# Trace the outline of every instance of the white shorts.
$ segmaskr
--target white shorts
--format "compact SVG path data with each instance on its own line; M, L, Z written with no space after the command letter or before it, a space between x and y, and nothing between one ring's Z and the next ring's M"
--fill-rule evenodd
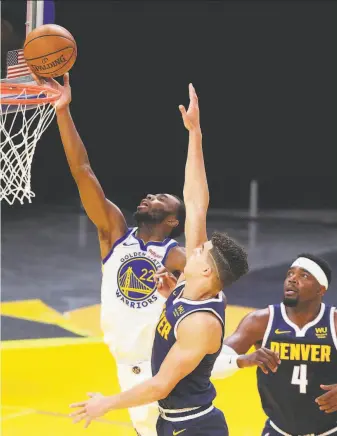
M157 436L156 425L159 416L158 403L152 403L150 404L129 409L130 417L134 427L141 436ZM118 376L119 382L122 391L125 391L144 381L149 379L152 377L151 362L148 361L132 365L130 364L117 364Z

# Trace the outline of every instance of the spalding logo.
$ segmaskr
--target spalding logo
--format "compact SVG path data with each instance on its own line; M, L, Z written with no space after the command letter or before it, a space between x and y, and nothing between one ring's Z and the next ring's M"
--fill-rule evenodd
M31 66L34 72L43 72L50 69L67 62L67 60L64 56L63 53L61 56L52 62L42 65L37 65L31 64ZM42 62L44 63L45 59L49 59L48 58L44 58Z

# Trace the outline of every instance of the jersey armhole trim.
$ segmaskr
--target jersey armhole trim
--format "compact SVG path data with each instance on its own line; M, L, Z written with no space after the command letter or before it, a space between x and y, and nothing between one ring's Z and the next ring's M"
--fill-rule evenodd
M181 321L189 315L196 312L212 312L219 320L221 324L222 328L222 335L221 348L224 335L224 322L220 316L214 309L208 308L204 308L200 307L202 308L195 309L187 313L180 318L179 319L176 323L174 327L174 334L176 341L177 339L177 329Z
M222 290L217 295L216 297L204 300L192 300L185 298L181 297L181 293L174 301L174 303L181 302L191 305L196 305L201 306L202 304L206 304L212 302L219 303L224 302L224 299L225 297Z
M184 280L178 284L173 290L171 294L171 295L173 294L175 298L174 299L172 303L173 304L175 304L177 299L178 299L181 294L183 290L185 285L186 285L186 281ZM176 291L178 291L179 290L178 294Z
M169 245L167 246L165 254L161 262L163 265L164 267L165 265L165 263L167 259L168 255L172 248L173 248L179 245L176 241L174 241Z
M268 306L269 310L269 318L267 326L263 339L261 347L265 347L269 337L271 330L274 318L274 308L273 304Z
M102 261L103 266L106 263L113 253L113 252L117 245L118 245L126 239L134 229L135 228L129 228L125 234L122 237L115 241L111 248L109 252Z
M336 307L331 307L330 314L330 323L331 335L336 349L337 351L337 337L335 323L334 319L336 311Z

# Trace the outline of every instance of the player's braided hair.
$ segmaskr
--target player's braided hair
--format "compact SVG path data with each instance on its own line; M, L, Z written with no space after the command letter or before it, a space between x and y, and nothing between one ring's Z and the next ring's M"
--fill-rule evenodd
M233 239L226 234L227 233L214 232L211 239L213 247L209 252L215 265L218 277L223 286L228 286L237 280L242 276L247 273L249 269L248 264L246 251Z

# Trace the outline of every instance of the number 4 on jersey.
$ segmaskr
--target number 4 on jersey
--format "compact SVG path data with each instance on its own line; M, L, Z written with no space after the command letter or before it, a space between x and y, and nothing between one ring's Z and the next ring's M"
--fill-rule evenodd
M298 366L294 366L293 374L292 377L291 384L300 386L299 387L299 389L301 394L306 394L307 392L307 387L308 383L307 376L307 365L303 364Z

